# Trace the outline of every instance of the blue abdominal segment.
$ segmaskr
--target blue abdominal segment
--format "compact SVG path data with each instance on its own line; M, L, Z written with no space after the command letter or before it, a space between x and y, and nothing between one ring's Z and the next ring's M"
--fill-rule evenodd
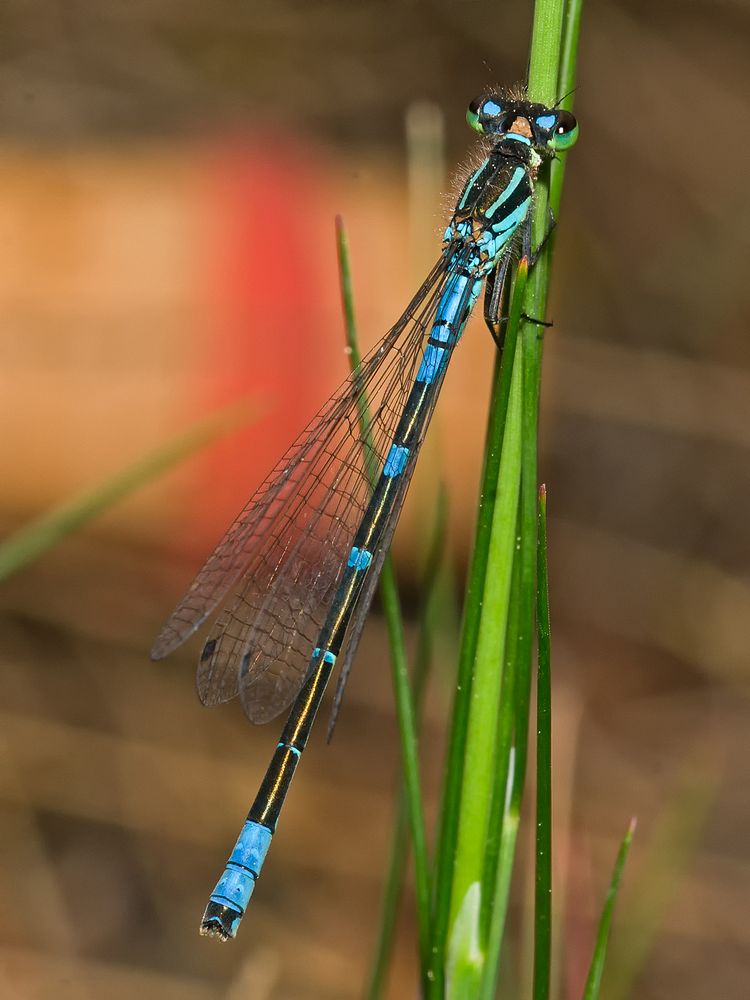
M359 571L367 569L372 560L372 553L365 549L361 549L357 547L353 547L350 554L347 565L351 568Z
M333 665L336 660L336 656L332 652L328 650L324 652L323 658L323 662ZM312 658L314 659L319 657L321 652L321 647L315 647L312 654Z
M417 383L431 383L441 371L443 367L443 362L446 352L444 348L435 346L428 343L425 349L422 362L416 377Z
M388 477L396 477L402 473L408 459L409 449L405 447L393 444L384 465L383 474Z

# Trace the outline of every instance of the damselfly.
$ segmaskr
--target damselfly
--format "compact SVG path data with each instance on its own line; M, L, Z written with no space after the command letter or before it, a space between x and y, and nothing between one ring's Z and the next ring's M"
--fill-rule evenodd
M485 320L498 336L503 281L516 246L530 256L530 210L538 171L543 162L575 143L578 123L569 112L526 101L522 95L497 92L473 101L466 114L470 125L484 136L483 160L466 181L445 234L441 255L399 320L317 415L245 506L163 628L152 649L152 658L161 659L181 644L223 603L199 659L196 688L203 703L211 706L239 696L248 719L259 724L293 705L264 779L224 871L211 896L200 929L224 940L234 936L255 886L284 801L335 663L340 663L340 697L450 357L486 280Z

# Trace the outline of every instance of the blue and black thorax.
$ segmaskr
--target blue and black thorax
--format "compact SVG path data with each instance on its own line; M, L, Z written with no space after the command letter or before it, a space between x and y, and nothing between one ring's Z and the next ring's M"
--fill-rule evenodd
M539 159L531 146L507 136L496 143L485 160L469 177L462 191L444 237L447 244L453 244L456 249L465 248L469 258L464 265L475 277L485 277L492 269L512 236L529 211L533 192L533 184Z

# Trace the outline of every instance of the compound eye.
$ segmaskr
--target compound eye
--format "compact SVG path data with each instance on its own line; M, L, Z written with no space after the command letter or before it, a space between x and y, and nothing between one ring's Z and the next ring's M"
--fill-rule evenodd
M506 110L504 102L493 96L486 96L472 101L467 111L467 122L475 130L483 134L497 130L497 120Z
M560 111L556 113L556 120L552 132L551 143L556 150L565 150L571 147L577 139L578 135L578 124L574 115L567 111Z

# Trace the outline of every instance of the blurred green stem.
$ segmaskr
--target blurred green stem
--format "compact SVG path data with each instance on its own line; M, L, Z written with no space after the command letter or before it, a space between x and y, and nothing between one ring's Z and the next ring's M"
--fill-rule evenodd
M209 416L104 482L68 500L37 518L0 544L0 581L33 561L50 548L138 489L149 484L195 452L257 418L261 409L255 400L242 399Z

